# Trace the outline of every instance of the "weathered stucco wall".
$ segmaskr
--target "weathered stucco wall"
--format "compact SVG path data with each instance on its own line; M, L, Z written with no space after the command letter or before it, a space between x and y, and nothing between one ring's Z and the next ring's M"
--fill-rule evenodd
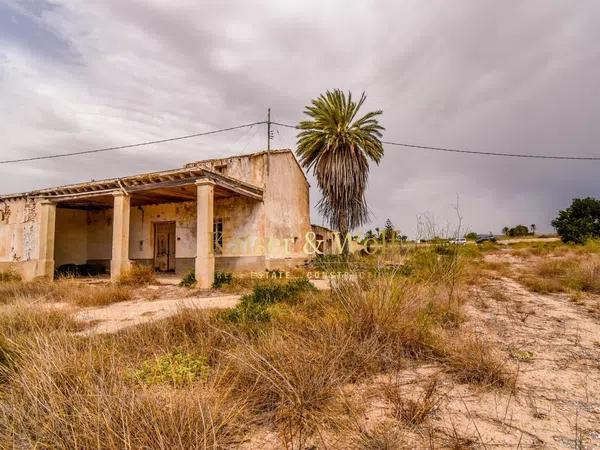
M16 269L25 278L32 278L35 274L38 251L38 236L39 224L37 219L39 210L38 203L32 199L21 198L0 203L0 270Z
M264 199L264 206L266 213L266 232L267 238L273 239L277 245L270 246L267 258L271 260L269 268L275 268L279 265L290 266L283 259L292 259L298 262L309 257L304 251L306 233L311 230L310 219L309 193L308 184L292 153L277 153L271 156L270 166ZM285 238L288 245L282 244Z
M89 262L102 262L106 264L111 259L112 253L112 227L113 213L112 209L104 209L106 210L89 211L87 217L87 257Z
M57 208L56 213L55 236L55 244L54 253L55 267L57 268L64 264L85 264L88 259L87 241L88 237L87 223L88 213L86 210L69 209Z

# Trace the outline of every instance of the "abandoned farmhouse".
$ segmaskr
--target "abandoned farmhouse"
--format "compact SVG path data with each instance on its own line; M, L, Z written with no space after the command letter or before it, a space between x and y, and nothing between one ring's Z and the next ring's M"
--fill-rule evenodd
M291 150L276 150L247 155L193 162L177 169L38 190L26 193L0 196L0 270L15 269L26 280L41 277L52 278L57 268L84 265L97 267L116 278L133 263L151 265L158 271L182 273L194 268L199 287L210 287L216 271L262 271L266 269L283 269L302 264L309 257L305 251L306 237L311 230L308 181Z

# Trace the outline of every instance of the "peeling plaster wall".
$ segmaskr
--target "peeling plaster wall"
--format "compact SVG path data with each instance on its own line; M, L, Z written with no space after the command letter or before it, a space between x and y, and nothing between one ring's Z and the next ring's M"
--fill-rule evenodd
M0 270L14 269L18 271L25 280L35 277L38 251L39 227L37 220L39 208L37 203L32 199L22 198L0 202Z
M9 262L28 261L37 259L38 237L39 225L36 220L38 211L38 204L32 199L27 199L23 198L0 203L0 239L0 262Z

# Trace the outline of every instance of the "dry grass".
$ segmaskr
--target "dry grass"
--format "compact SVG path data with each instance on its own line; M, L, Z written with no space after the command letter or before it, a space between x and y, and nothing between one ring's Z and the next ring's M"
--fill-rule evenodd
M133 299L133 290L126 286L106 284L100 285L86 285L78 282L74 279L63 278L56 281L41 280L28 282L8 282L0 284L0 302L7 303L18 301L63 302L79 306L98 306Z
M399 369L407 360L439 362L460 380L495 387L507 386L510 373L487 343L464 331L462 262L446 254L420 256L412 261L414 276L371 276L338 284L332 292L315 292L301 283L274 282L254 286L251 303L269 312L259 318L250 314L235 322L225 313L185 310L165 320L129 328L115 335L83 337L69 335L70 326L46 323L45 327L16 325L11 339L20 339L22 344L9 350L16 355L17 365L7 376L0 403L0 447L121 448L220 448L235 447L259 426L273 431L285 448L326 447L326 434L350 419L343 389L367 381L373 376ZM430 386L419 399L396 401L398 417L404 422L418 428L435 409L438 398L435 386ZM400 435L396 427L381 427L357 430L356 448L398 448ZM69 301L79 305L95 288L106 298L114 298L128 288L119 285L104 287L79 286L80 294L69 293ZM67 281L19 289L62 299L75 286Z
M126 270L118 277L117 284L124 286L130 286L137 287L146 285L156 283L156 275L154 269L150 266L138 264L133 264L130 268Z
M433 378L428 382L419 396L415 398L411 398L397 383L391 383L384 385L382 391L386 400L392 405L392 415L398 420L408 426L413 427L421 425L433 414L443 398L438 392L439 379Z
M482 337L472 333L451 331L440 334L437 338L436 349L453 375L459 382L477 384L490 388L503 388L514 389L516 382L516 375L508 366L504 357L500 355L493 345Z
M586 292L594 294L600 294L600 258L596 255L589 255L585 257L570 256L565 258L558 258L547 260L543 260L536 263L532 269L522 275L519 279L522 283L532 291L544 294L556 292Z
M23 352L19 371L12 378L8 401L2 403L0 409L0 442L3 447L82 448L224 448L237 442L236 423L242 423L237 418L243 409L234 402L228 403L226 394L216 393L209 387L196 386L177 389L134 390L123 377L120 356L104 347L100 353L94 340L80 342L64 335L51 339L37 334Z

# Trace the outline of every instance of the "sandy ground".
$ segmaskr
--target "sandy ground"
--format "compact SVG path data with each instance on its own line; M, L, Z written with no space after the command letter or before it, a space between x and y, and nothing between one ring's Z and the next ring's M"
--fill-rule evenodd
M501 239L497 240L497 244L510 244L524 242L543 242L558 241L561 239L558 237L549 237L545 238L531 237L524 237L520 238L515 238Z
M575 304L565 295L545 295L533 294L511 279L499 277L480 288L474 288L475 301L467 306L471 326L496 343L517 370L517 389L515 393L474 392L471 387L455 386L448 396L449 402L443 407L445 415L454 417L456 426L475 436L482 445L492 447L600 448L600 323L588 314L585 309Z
M82 332L91 334L102 333L112 333L127 327L165 318L175 314L183 308L198 308L202 309L234 307L239 300L240 295L228 295L229 296L194 297L175 299L170 298L154 300L137 300L115 303L107 306L82 309L75 314L75 318L90 325Z
M236 307L241 295L216 296L207 294L206 296L198 295L187 297L182 297L182 290L174 286L174 283L159 279L161 286L151 286L144 288L144 298L123 302L114 303L106 306L85 308L75 313L75 318L83 323L88 325L82 333L87 334L113 333L124 328L166 318L175 314L183 308L218 309ZM310 280L319 290L330 290L330 281L326 279ZM148 301L149 295L152 299ZM164 278L169 281L171 278Z

